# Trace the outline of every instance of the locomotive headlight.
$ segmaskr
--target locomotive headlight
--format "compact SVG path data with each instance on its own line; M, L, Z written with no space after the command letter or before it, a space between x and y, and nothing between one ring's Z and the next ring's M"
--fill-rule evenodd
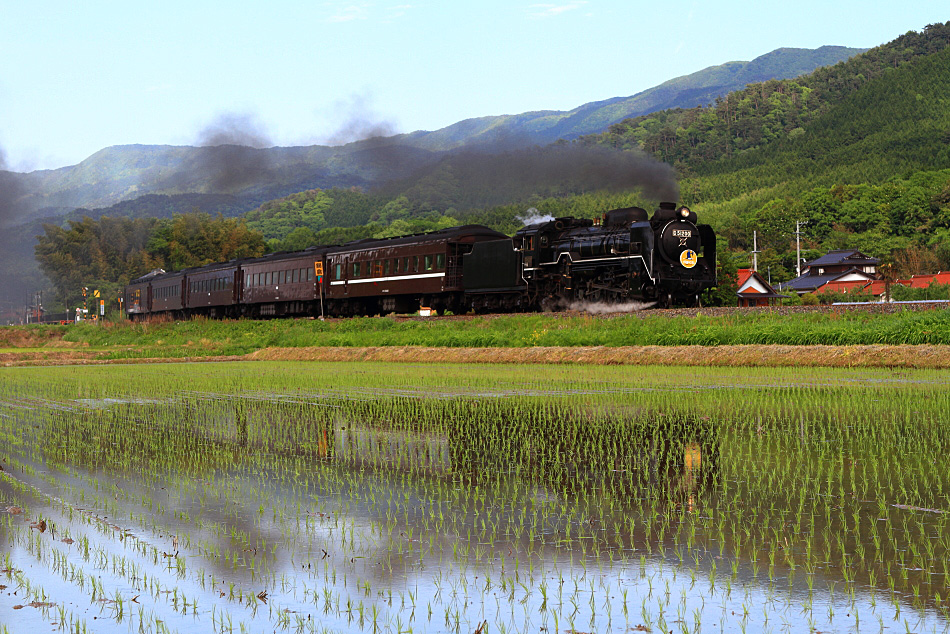
M679 209L679 213L683 219L688 218L690 214L690 210L685 206L684 206Z

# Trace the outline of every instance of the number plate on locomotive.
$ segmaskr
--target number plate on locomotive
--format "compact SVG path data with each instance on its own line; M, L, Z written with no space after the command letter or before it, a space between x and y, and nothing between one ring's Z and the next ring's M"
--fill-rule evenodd
M692 235L690 230L677 230L673 229L672 232L672 236L677 237L684 237L688 238Z

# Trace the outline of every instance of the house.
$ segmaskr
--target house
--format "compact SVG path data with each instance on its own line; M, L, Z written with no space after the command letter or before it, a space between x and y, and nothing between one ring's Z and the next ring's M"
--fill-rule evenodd
M800 295L815 291L830 282L869 282L879 278L877 271L880 260L866 255L854 249L832 251L827 254L816 259L805 263L802 274L798 277L779 285L779 291L794 291Z
M815 292L816 296L828 293L855 294L870 295L874 301L881 302L885 302L889 301L889 286L893 286L897 283L889 284L884 280L853 280L851 281L831 281L818 288Z
M738 289L737 294L739 307L750 307L769 306L772 300L779 298L784 298L789 296L778 294L772 286L757 272L750 269L738 269Z
M936 274L920 275L915 275L909 280L901 282L912 288L927 288L932 284L946 285L950 284L950 272L940 272Z

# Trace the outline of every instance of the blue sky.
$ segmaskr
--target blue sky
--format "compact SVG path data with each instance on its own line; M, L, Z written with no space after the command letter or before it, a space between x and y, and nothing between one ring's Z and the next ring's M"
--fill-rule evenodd
M105 146L121 144L196 144L203 130L223 116L240 116L273 145L324 143L354 119L384 123L399 132L440 128L465 118L546 109L567 110L589 101L633 94L672 78L732 60L748 60L780 47L814 48L826 44L869 48L931 23L950 20L945 2L811 1L773 3L666 1L648 3L616 0L481 1L455 0L206 2L201 0L120 2L0 0L0 143L8 168L24 171L75 164Z

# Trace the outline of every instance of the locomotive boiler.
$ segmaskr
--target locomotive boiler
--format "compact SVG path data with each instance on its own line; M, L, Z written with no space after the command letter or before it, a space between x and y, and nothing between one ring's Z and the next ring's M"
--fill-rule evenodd
M709 225L696 225L697 214L684 206L678 208L672 203L662 203L652 217L643 208L633 207L609 211L598 221L568 217L552 219L524 227L514 235L514 245L523 253L523 268L530 296L529 303L552 309L578 301L617 303L633 300L652 302L664 308L677 304L698 305L701 291L716 285L716 236Z

